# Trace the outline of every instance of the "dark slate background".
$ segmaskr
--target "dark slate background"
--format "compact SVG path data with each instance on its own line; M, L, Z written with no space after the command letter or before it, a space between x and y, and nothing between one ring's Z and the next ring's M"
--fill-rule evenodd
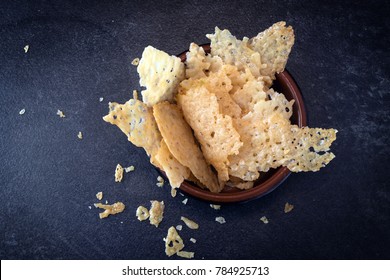
M181 214L199 222L201 228L195 232L185 228L180 232L189 251L194 251L198 259L390 259L390 237L389 102L389 1L383 1L300 1L153 1L0 1L0 255L1 259L165 259L163 238L169 226L179 224ZM168 184L162 189L155 186L158 173L149 163L144 151L131 145L117 128L101 121L108 110L107 101L126 102L133 89L139 89L136 68L130 64L133 58L140 57L144 47L150 45L175 55L188 48L191 42L206 43L205 34L213 32L215 26L228 29L239 38L253 36L281 19L295 28L296 40L287 68L299 84L306 103L310 127L338 128L338 138L332 147L337 157L324 169L316 173L293 174L277 189L263 198L243 204L224 205L219 212L210 208L208 203L190 197L186 206L182 204L183 196L171 198ZM165 217L159 228L135 220L135 209L141 204L148 206L151 199L165 200L166 206ZM102 190L108 202L123 201L127 207L124 213L101 220L97 217L100 210L88 208L96 201L95 194ZM124 166L135 165L135 172L127 174L122 184L114 183L114 169L118 162ZM284 214L283 209L286 201L296 206L292 213ZM224 216L227 223L220 226L214 220L216 216ZM61 119L56 115L57 108L63 110L67 118ZM266 225L258 220L264 215L271 221ZM85 135L81 142L76 136L79 130ZM197 239L196 245L189 242L190 236ZM23 47L28 44L31 49L25 54ZM27 113L18 115L23 107Z

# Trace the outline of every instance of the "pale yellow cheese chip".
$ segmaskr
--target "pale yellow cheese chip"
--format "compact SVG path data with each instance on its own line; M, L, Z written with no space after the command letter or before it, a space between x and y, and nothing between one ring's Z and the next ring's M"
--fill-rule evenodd
M225 64L236 65L239 71L244 71L248 68L255 77L261 77L261 69L266 66L262 64L261 58L259 53L249 48L248 38L244 37L242 41L237 39L236 37L231 34L229 30L221 30L216 26L214 34L209 34L205 35L211 40L211 54L214 56L219 56Z
M167 237L165 239L165 251L166 255L170 257L171 256L177 253L183 249L184 248L184 244L182 239L177 232L175 228L173 226L168 229Z
M229 177L228 170L228 156L237 154L242 144L240 140L240 136L233 126L232 117L221 114L217 97L203 86L189 88L185 94L179 94L177 97L178 104L182 108L184 116L186 120L194 131L195 135L201 146L205 157L208 162L213 165L217 171L219 179L221 183L227 181Z
M151 201L151 207L149 211L149 218L150 224L155 225L157 228L163 219L163 215L165 206L163 201L160 202L156 200L152 200L154 201Z
M183 118L183 114L175 104L171 104L167 102L157 103L153 108L153 112L159 129L168 148L175 158L183 165L189 168L196 178L212 192L218 192L222 189L218 184L215 176L196 143L190 127Z
M127 136L129 141L135 145L144 148L148 155L151 156L151 162L158 166L157 160L155 160L155 156L158 152L160 143L162 138L154 119L152 109L147 107L144 103L138 100L131 99L124 104L110 103L109 104L109 114L103 117L105 121L118 126L121 130Z
M149 218L150 214L149 215L149 210L143 206L139 206L136 211L136 215L138 220L141 221L143 221Z
M271 79L275 79L275 73L279 73L283 71L287 62L290 52L295 40L294 32L291 26L287 27L285 22L281 21L272 25L271 27L264 31L259 33L257 36L250 39L249 47L260 54L262 63L266 65L266 67L261 69L261 75L264 76L270 77Z
M169 180L170 184L172 188L179 188L182 182L190 176L190 170L186 167L181 164L172 154L169 150L164 140L165 139L161 140L160 148L157 153L156 158L159 163L165 172Z
M150 106L163 101L173 101L175 93L179 84L185 77L184 65L178 57L171 56L164 52L156 49L150 46L149 46L144 49L141 59L137 68L140 78L140 85L146 87L146 90L141 91L144 103Z
M124 169L123 168L120 164L117 164L115 171L115 182L121 182L123 178Z
M183 251L179 251L178 253L177 251L177 256L184 258L190 259L194 258L194 254L196 253L193 252Z
M188 228L193 229L194 229L194 230L199 228L199 225L195 222L194 221L187 218L183 216L181 216L181 220L185 223Z

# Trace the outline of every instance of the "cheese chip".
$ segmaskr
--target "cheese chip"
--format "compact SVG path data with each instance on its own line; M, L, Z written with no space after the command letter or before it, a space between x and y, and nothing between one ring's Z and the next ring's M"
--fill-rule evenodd
M142 101L131 99L124 104L110 103L109 104L109 114L102 118L103 120L119 127L123 133L125 133L128 138L128 140L138 147L143 147L149 156L151 156L151 162L156 165L159 165L155 159L155 155L157 154L162 138L155 122L151 108L148 108Z
M261 69L261 75L269 77L273 80L275 79L275 73L279 73L283 71L287 62L290 53L295 40L294 32L291 26L287 27L285 22L281 21L272 25L271 27L264 31L259 33L256 37L251 38L249 42L250 42L249 47L260 54L262 63L267 66Z
M182 239L177 232L175 228L176 227L171 226L168 230L167 236L165 239L165 251L166 255L170 257L171 256L177 253L183 249L184 248L184 244Z
M161 140L160 148L157 153L156 158L159 163L165 172L169 180L170 184L173 188L179 188L181 184L185 179L189 178L191 172L188 168L182 165L172 154L169 150L164 140Z
M204 155L207 161L214 166L218 173L218 177L221 183L227 181L229 177L228 172L228 155L238 154L239 148L243 145L240 140L240 136L233 126L232 117L220 113L220 109L216 95L207 90L205 86L194 87L189 88L185 94L179 94L177 100L183 111L184 117L193 130L197 139L201 145Z
M159 103L153 106L153 111L159 130L160 130L164 140L170 151L177 160L183 165L189 168L196 178L212 192L218 192L222 189L218 184L215 176L206 161L201 151L195 142L195 140L190 127L183 118L183 114L175 104L171 104L167 102Z
M148 106L152 106L158 102L167 101L173 101L175 93L179 84L185 77L184 65L178 57L174 56L170 56L164 52L156 49L151 46L147 46L144 50L142 57L137 68L140 78L140 85L146 87L146 90L142 90L143 102Z

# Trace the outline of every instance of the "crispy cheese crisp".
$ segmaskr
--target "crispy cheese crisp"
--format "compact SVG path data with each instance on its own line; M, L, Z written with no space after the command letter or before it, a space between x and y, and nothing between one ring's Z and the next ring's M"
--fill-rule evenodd
M113 102L109 104L109 114L102 118L103 120L119 127L124 134L128 137L128 140L138 147L142 147L151 158L151 162L156 165L159 166L159 165L155 157L159 149L160 143L162 139L153 115L152 109L147 107L144 103L138 100L131 99L124 104L120 104Z
M190 170L186 167L181 164L172 154L169 150L164 140L165 139L161 140L160 148L157 153L156 158L165 172L169 180L170 184L173 188L179 188L182 182L190 176ZM163 183L163 179L160 183L162 187Z
M115 182L121 182L123 178L124 169L123 168L120 164L117 164L115 171Z
M193 229L198 229L199 227L199 225L195 222L194 221L187 218L183 216L181 216L181 220L185 223L188 228Z
M239 134L233 126L232 117L220 114L218 101L217 97L205 87L196 87L190 89L184 94L179 94L177 99L180 106L187 121L193 130L197 139L201 145L203 153L207 161L214 166L217 171L219 180L223 182L227 181L229 177L228 173L229 155L238 154L239 149L242 145Z
M147 88L141 92L144 103L149 106L153 106L153 105L163 101L173 101L179 83L184 79L185 75L184 65L178 57L174 56L170 56L166 53L149 46L145 48L137 69L140 77L140 85Z
M111 205L107 205L100 203L96 203L93 205L97 208L105 209L105 211L99 214L100 219L102 219L107 217L110 215L114 215L123 212L125 208L125 205L121 202L117 202Z
M259 33L256 37L251 38L249 42L249 47L260 54L261 59L262 63L267 66L261 69L261 75L263 76L270 77L273 81L275 78L275 73L279 73L283 71L287 62L290 53L295 40L293 28L291 26L287 27L285 22L281 21L272 25L271 27L264 31Z
M188 167L193 174L198 179L212 192L218 192L222 189L217 182L215 175L211 171L210 167L205 160L203 155L196 143L190 127L184 119L182 113L176 105L165 102L157 104L153 107L153 112L159 129L169 150L176 159L184 166Z
M184 258L190 259L194 258L194 254L195 254L194 252L180 251L178 253L177 251L177 256Z
M165 251L166 255L170 257L171 256L177 253L183 249L184 248L184 244L182 239L177 232L175 228L176 227L171 226L168 230L167 236L165 240Z
M136 215L138 220L141 221L143 221L149 218L150 217L149 210L143 206L139 206L136 211Z

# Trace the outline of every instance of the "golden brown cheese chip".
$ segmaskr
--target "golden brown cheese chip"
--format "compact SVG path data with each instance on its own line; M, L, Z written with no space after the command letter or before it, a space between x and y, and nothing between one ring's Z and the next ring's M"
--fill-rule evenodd
M240 136L233 126L232 117L221 114L220 111L217 97L212 93L208 91L206 87L202 86L201 87L189 88L185 94L178 94L177 99L178 103L181 107L184 115L194 132L197 139L202 146L202 150L207 161L214 166L218 173L218 177L221 183L227 181L229 177L228 172L228 156L237 154L242 144L240 140Z
M279 73L283 71L287 62L290 52L295 40L294 36L294 32L291 26L287 27L285 22L281 21L272 25L271 27L264 31L259 33L257 36L250 39L250 48L259 53L260 53L262 63L267 65L266 67L261 69L261 75L264 76L270 77L271 79L275 79L275 73Z
M229 30L220 30L217 26L215 29L215 33L206 35L211 41L211 54L214 56L219 56L225 64L229 64L237 66L239 71L245 71L246 68L250 69L251 73L256 77L261 77L261 69L266 65L262 65L261 59L259 53L249 48L248 43L249 38L245 38L241 41L231 34Z
M183 165L189 168L196 178L200 180L211 192L218 192L222 189L218 184L215 176L212 172L210 167L205 160L203 155L196 143L193 135L191 129L184 119L182 113L177 105L166 102L156 104L153 108L153 112L159 129L168 148L175 158Z
M162 167L166 174L173 189L174 188L179 188L182 182L190 176L190 170L186 167L181 164L172 154L169 150L163 138L160 145L160 148L156 156L157 160Z
M154 200L152 201L151 202L151 207L149 211L149 218L150 224L155 225L157 228L163 219L163 215L165 206L163 201L159 202L159 201Z
M171 226L168 230L167 236L165 240L165 251L166 255L170 257L171 256L177 253L183 249L184 248L184 244L182 239L177 232L175 228L176 227Z
M109 114L102 118L103 120L119 127L123 133L125 133L129 141L135 145L144 148L148 155L151 156L151 162L156 165L158 165L154 157L157 154L162 137L155 122L151 108L148 108L142 101L131 99L124 104L110 103L109 104Z
M123 212L125 208L125 205L121 202L117 202L111 205L105 205L101 203L96 203L93 205L97 208L105 209L105 211L99 214L100 219L102 219L107 217L110 215L114 215Z
M141 91L144 103L150 106L163 101L173 101L178 85L185 77L184 65L178 57L171 56L164 52L156 49L150 46L149 46L144 49L141 59L137 68L140 78L140 85L146 87L146 90Z

